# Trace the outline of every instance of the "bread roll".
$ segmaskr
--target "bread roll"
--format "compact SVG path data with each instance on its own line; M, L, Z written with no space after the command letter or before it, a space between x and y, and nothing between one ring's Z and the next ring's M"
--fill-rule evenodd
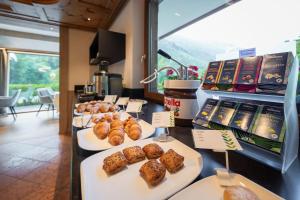
M90 112L93 107L91 104L89 104L87 105L85 110L88 112Z
M223 197L224 200L259 200L259 199L256 194L247 188L240 186L229 186L224 190Z
M84 104L79 104L76 109L78 113L83 113L85 111L86 107L86 105Z

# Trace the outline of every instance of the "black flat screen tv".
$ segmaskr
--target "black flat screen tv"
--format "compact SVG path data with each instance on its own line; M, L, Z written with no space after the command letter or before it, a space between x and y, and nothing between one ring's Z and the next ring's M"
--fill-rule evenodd
M95 37L93 42L90 47L90 64L95 65L101 64L100 63L100 62L107 61L110 65L118 62L125 59L125 38L126 40L125 34L121 33L114 32L101 29L98 29L98 31Z

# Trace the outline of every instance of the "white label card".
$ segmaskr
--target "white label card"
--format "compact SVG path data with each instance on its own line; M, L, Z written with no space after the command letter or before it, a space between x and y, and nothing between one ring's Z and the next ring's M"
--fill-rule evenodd
M127 105L129 101L129 97L119 97L119 98L116 103L116 105Z
M103 101L103 102L114 103L115 103L116 99L117 99L117 95L105 95L105 97Z
M233 131L225 130L226 131L220 130L203 130L193 129L192 132L195 148L208 149L223 151L228 150L243 150L239 143L232 132Z
M129 102L127 105L126 112L137 113L141 112L142 106L143 105L142 102Z
M152 125L157 128L162 127L160 128L173 127L175 126L175 120L174 111L167 111L163 112L154 112L152 115Z

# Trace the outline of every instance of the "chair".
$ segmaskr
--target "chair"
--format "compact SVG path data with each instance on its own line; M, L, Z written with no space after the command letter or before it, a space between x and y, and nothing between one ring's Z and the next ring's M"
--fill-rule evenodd
M12 115L13 115L14 120L16 120L17 114L14 108L15 105L20 95L21 91L21 89L18 89L16 93L12 96L10 97L4 96L0 96L0 108L4 108L9 107Z
M53 115L54 117L54 104L53 100L54 98L53 93L52 95L48 88L39 88L38 87L37 92L41 105L36 115L37 117L39 113L44 104L48 104L48 112L51 106L52 107Z

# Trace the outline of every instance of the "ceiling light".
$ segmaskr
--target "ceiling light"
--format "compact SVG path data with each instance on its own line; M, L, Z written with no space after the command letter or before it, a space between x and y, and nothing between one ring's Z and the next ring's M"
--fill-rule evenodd
M88 16L87 21L91 21L91 18L89 17Z
M180 17L181 16L180 13L176 13L178 12L174 13L174 15Z

